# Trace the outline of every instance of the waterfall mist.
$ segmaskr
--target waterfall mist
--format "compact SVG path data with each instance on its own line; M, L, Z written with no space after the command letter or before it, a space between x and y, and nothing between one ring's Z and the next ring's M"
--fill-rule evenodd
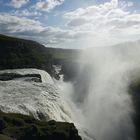
M130 94L128 93L128 89L131 80L137 78L137 74L136 71L139 72L139 66L140 58L139 60L140 53L139 42L135 42L137 43L124 44L112 47L96 48L89 49L85 50L79 59L80 59L79 69L79 73L77 77L77 81L73 83L73 89L66 88L64 92L70 91L69 96L76 109L80 110L81 113L75 113L76 117L81 121L78 123L86 128L90 137L94 140L125 140L135 140L135 130L133 122L132 117L135 112L133 107L133 103Z

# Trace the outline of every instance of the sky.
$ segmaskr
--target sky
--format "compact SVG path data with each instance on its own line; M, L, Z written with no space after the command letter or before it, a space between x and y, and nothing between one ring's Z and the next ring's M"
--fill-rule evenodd
M0 34L3 34L37 41L43 44L48 47L67 48L80 48L93 47L108 46L118 44L125 42L140 40L140 0L0 0Z

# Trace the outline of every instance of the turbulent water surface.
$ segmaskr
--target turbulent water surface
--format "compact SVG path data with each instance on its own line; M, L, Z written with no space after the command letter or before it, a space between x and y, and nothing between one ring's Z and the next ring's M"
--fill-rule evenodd
M72 122L72 115L70 109L68 105L63 98L60 91L55 85L52 79L48 73L41 70L33 69L20 69L18 70L12 70L0 71L0 74L7 73L17 73L22 75L29 74L40 74L41 76L42 82L37 82L31 81L30 77L23 78L17 78L12 80L6 81L0 81L0 109L5 112L13 112L25 114L29 115L33 115L35 118L48 120L53 119L59 121L65 121Z

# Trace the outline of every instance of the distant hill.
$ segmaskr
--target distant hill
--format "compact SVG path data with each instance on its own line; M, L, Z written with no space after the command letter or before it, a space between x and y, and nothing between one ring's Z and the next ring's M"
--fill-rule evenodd
M7 69L26 68L36 68L45 70L50 74L53 76L54 76L54 71L52 66L55 64L56 66L57 64L64 65L68 64L66 65L73 64L70 62L74 62L77 58L78 55L80 51L78 50L66 49L52 48L48 48L35 41L28 40L12 37L7 36L3 35L0 34L0 69ZM65 70L62 71L65 73Z

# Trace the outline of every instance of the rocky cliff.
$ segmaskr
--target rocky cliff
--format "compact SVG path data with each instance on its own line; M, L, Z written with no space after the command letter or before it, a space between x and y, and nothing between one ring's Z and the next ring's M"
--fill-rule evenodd
M0 112L0 140L81 140L81 138L78 134L78 132L74 125L75 124L64 122L57 122L53 120L47 122L34 119L33 117L19 114L7 113Z

